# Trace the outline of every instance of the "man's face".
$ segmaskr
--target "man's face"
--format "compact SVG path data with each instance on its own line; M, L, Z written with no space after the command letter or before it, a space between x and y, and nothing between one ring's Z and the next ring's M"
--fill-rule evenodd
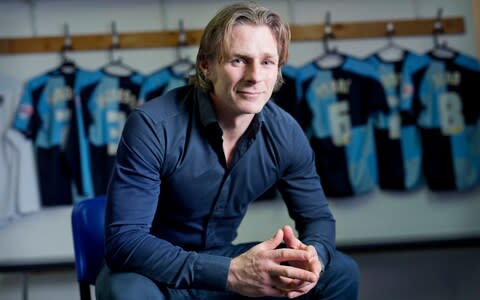
M254 114L260 112L272 94L277 78L279 70L278 62L279 58L277 47L277 43L271 31L267 26L241 25L236 25L233 30L229 48L225 54L225 60L221 63L215 61L208 65L208 79L213 83L213 90L212 95L215 109L219 118L234 118L246 114Z

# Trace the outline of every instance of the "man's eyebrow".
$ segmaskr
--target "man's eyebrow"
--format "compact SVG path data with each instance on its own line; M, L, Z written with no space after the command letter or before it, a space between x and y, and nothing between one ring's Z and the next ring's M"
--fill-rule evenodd
M245 54L233 52L226 57L237 57L245 59L249 59L254 57L248 54ZM279 58L278 54L271 53L269 52L264 52L266 53L262 53L261 56L263 58L270 58L277 59Z
M269 58L278 59L279 59L279 55L278 54L268 53L264 53L264 56Z

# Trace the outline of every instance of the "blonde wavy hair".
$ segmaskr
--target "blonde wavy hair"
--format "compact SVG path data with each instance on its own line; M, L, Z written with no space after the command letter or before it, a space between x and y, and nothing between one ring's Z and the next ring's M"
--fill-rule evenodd
M267 8L258 5L253 2L248 2L244 3L239 3L227 6L218 12L207 25L203 32L196 60L196 73L190 78L190 82L207 93L213 90L212 83L206 78L201 69L201 64L206 61L212 61L217 59L221 64L228 52L230 40L234 26L239 24L248 25L267 25L271 30L277 42L277 48L279 56L279 71L275 89L279 88L283 82L283 80L280 69L286 63L288 56L288 50L291 34L289 26L278 14Z

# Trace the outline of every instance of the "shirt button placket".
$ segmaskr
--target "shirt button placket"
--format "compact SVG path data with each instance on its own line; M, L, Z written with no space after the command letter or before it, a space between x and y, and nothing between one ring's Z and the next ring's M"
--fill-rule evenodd
M229 187L231 181L229 175L223 183L212 213L207 225L205 245L208 249L208 247L216 244L216 239L217 239L215 231L218 219L223 216L226 205L228 195Z
M224 214L224 210L226 206L226 204L228 200L228 196L230 188L230 184L231 180L229 175L225 180L222 186L221 191L217 200L215 206L212 218L220 217Z

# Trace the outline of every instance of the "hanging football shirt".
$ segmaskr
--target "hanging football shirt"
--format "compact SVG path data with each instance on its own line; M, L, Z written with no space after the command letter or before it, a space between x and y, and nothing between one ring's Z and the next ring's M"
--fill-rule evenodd
M464 190L472 188L479 182L480 174L480 102L478 98L478 88L480 84L480 63L476 59L460 53L456 53L451 57L436 57L431 51L429 54L430 62L423 77L417 79L419 88L416 94L423 108L419 116L418 124L420 125L423 150L423 171L429 188L436 191L455 190Z
M372 66L365 62L352 57L345 56L340 66L329 68L322 68L315 62L309 63L297 71L297 93L307 109L306 115L308 125L307 133L310 137L311 144L316 154L316 163L321 182L327 196L334 197L347 197L371 191L377 184L377 171L374 140L371 118L371 114L379 111L388 112L389 108L383 90L376 73Z
M32 148L31 142L22 137L21 134L11 128L16 109L21 96L22 86L18 81L4 74L0 74L0 226L7 224L15 218L25 214L31 213L39 210L40 206L40 194L38 190L37 175L35 171Z
M24 89L13 127L21 132L28 138L32 140L34 145L41 195L42 206L72 205L73 201L72 180L79 194L90 194L91 186L87 174L82 173L81 163L83 155L79 142L80 138L77 125L80 121L74 104L75 84L77 76L86 76L89 72L76 68L67 72L60 67L35 77L28 81Z
M182 86L188 83L188 76L183 73L178 73L174 71L173 66L170 66L160 69L145 77L141 87L139 98L139 105L152 99L162 95L166 92L172 89L177 87Z
M81 103L82 110L83 129L89 150L89 166L93 183L94 195L101 195L105 194L111 172L114 162L118 144L124 124L128 115L138 104L138 97L144 76L137 72L122 76L109 73L104 69L100 69L92 74L78 79L79 99Z
M420 135L416 124L419 108L411 98L411 92L415 87L409 85L402 85L402 76L417 77L423 73L429 60L424 56L417 55L409 51L404 51L402 57L394 61L385 61L377 53L367 58L367 62L371 64L378 73L383 88L386 95L389 111L376 114L374 122L374 128L378 170L378 182L380 188L390 190L411 190L421 185L422 181L421 163L422 149Z
M12 78L0 74L0 191L2 191L0 197L0 224L10 221L8 220L15 215L15 200L12 191L14 184L14 179L11 175L11 162L8 156L12 150L8 149L5 134L7 130L11 125L12 116L19 97L20 84Z
M294 66L288 65L284 65L281 69L282 76L283 80L283 84L276 90L272 93L272 100L278 105L293 116L295 115L295 111L299 102L298 97L296 93L296 78L297 70Z
M13 129L8 129L5 134L8 164L10 165L9 174L11 185L9 188L8 199L13 199L15 213L18 217L38 211L41 207L41 203L39 186L33 146L32 142L19 132Z

